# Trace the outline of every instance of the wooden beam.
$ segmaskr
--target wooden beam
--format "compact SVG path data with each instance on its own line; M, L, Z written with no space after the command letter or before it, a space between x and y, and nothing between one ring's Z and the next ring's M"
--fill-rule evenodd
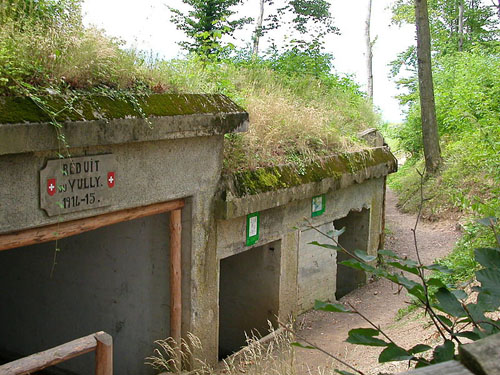
M182 306L181 283L182 274L181 273L181 232L182 228L181 221L181 210L179 209L171 212L170 219L170 276L171 300L170 323L171 336L180 347L181 339L181 324Z
M184 199L171 201L109 213L87 218L80 219L51 225L38 228L24 230L16 232L0 235L0 250L4 250L40 243L52 241L110 225L143 217L180 209L184 206Z
M0 374L5 375L21 375L33 373L35 372L83 354L93 351L96 346L96 339L94 334L72 341L42 352L40 352L0 366Z
M104 332L99 332L95 335L96 343L96 347L95 360L96 368L95 375L113 375L113 351L112 336Z

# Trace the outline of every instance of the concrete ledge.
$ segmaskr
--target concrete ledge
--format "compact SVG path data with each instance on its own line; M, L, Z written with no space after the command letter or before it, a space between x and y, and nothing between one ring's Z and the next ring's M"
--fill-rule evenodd
M459 348L460 359L463 364L476 375L500 375L500 334L495 334L469 344L461 345Z
M306 166L304 174L300 174L290 165L275 167L264 168L252 171L246 171L224 176L222 182L221 197L217 202L216 214L218 219L229 219L283 205L299 200L341 189L356 183L360 183L369 179L382 177L397 170L397 161L387 147L380 147L358 152L334 155L325 160Z
M114 101L108 98L97 98L93 101L82 101L76 111L69 113L62 111L57 120L63 123L62 132L71 148L193 137L198 136L220 135L225 133L246 131L248 126L248 113L222 95L183 95L165 94L163 95L153 95L139 103L144 114L149 119L150 125L145 121L131 103L124 101ZM42 151L59 149L55 128L50 123L50 118L28 98L0 98L0 155ZM54 102L54 107L62 106L62 103ZM97 102L99 106L99 112L94 109Z
M455 361L449 361L434 365L402 373L400 375L474 375L459 362Z

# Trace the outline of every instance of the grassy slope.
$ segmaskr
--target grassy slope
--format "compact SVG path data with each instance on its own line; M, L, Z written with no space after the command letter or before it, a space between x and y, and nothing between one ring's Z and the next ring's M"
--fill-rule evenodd
M63 12L52 20L25 17L20 19L3 18L0 27L0 95L25 95L36 99L49 95L66 98L70 109L72 100L87 93L98 94L135 103L138 96L166 92L209 93L224 93L248 110L251 120L250 131L245 134L228 136L226 140L224 168L228 171L294 162L298 169L310 160L323 155L362 148L363 144L356 136L356 132L377 125L378 119L355 84L351 80L331 74L327 70L315 75L304 72L298 74L286 69L286 61L281 61L278 69L268 61L257 60L214 62L207 63L195 58L171 61L160 61L137 51L123 50L119 41L106 37L102 31L82 26L80 16L69 17Z

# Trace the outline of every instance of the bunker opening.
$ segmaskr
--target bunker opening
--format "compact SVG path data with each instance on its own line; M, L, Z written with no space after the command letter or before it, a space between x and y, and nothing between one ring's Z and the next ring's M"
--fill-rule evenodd
M105 331L113 337L114 364L116 374L154 374L154 369L144 365L144 359L153 353L154 341L171 336L171 281L170 277L172 233L169 229L172 219L172 212L164 212L123 221L53 241L27 245L0 252L0 273L1 297L0 320L5 323L0 326L0 364L51 348L98 331ZM46 369L44 373L73 374L93 373L95 365L94 355L86 354Z
M367 251L368 249L370 222L370 209L362 209L359 211L352 210L346 217L334 221L334 228L339 229L345 227L345 232L338 237L339 244L351 252L357 249ZM337 257L336 295L336 299L339 299L360 286L366 283L366 273L361 270L356 270L339 263L345 260L352 258L343 252L338 252Z
M265 245L256 247L238 254L220 260L219 311L219 361L238 351L247 344L247 337L262 337L268 334L270 328L269 323L276 329L279 306L280 268L281 246L281 241L275 241Z

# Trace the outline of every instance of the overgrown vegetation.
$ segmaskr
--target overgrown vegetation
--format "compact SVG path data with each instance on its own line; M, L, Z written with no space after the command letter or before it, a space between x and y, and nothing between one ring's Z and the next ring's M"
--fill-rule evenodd
M312 227L330 240L335 245L313 242L312 244L348 254L351 258L340 263L346 266L363 271L388 280L407 292L415 302L416 306L421 307L429 317L441 338L441 344L434 347L420 343L409 349L401 346L385 333L376 323L370 320L352 304L327 303L316 300L315 309L331 312L358 314L370 327L350 329L346 343L384 348L378 358L379 363L398 361L414 362L416 368L422 367L455 359L456 346L462 344L464 339L475 341L490 335L500 332L498 316L489 314L498 310L500 303L498 284L500 277L500 238L496 230L497 218L484 218L478 222L491 231L495 240L494 248L476 248L473 255L478 265L474 271L478 284L471 291L472 296L443 282L443 275L454 275L454 270L441 264L424 265L420 257L416 233L424 198L422 188L420 194L421 204L415 225L412 229L417 259L403 258L389 250L379 250L378 257L382 261L382 265L374 265L377 257L368 254L364 251L347 249L340 245L336 239L346 228L328 233L322 233L317 228ZM297 342L295 345L309 349L322 349L309 345L305 346ZM342 370L335 370L344 375L354 375L354 373ZM349 368L359 374L364 375L361 371L349 365ZM339 362L345 364L341 360L329 354Z
M142 115L137 104L141 96L167 92L204 93L221 93L227 95L247 110L251 117L250 132L226 137L224 170L229 171L286 163L294 163L299 166L310 160L335 152L350 151L361 148L363 144L354 135L359 131L377 124L378 120L359 88L350 78L332 74L331 56L321 52L318 46L296 46L284 52L270 51L264 58L252 58L250 50L232 54L222 53L215 59L200 58L195 55L181 60L164 61L142 52L124 49L120 41L106 36L103 31L82 26L79 0L11 0L0 3L0 96L28 95L52 117L54 126L61 128L55 118L56 110L50 106L47 97L59 97L67 102L67 110L79 113L75 102L83 96L101 95L131 102L137 108L138 116ZM64 143L64 135L60 133L62 148L71 146Z
M439 175L427 177L424 186L425 195L428 199L423 212L424 218L433 220L447 218L458 219L464 230L464 237L460 240L452 254L440 262L458 270L452 277L446 278L447 282L461 283L472 277L478 266L473 257L475 247L494 246L494 237L475 223L476 219L489 216L500 217L500 158L500 108L498 100L500 93L500 51L499 28L500 18L493 7L481 2L456 0L449 1L429 0L433 53L433 70L437 117L444 163ZM399 150L406 154L407 161L397 174L389 177L389 186L398 192L400 208L407 211L416 211L419 205L418 188L420 178L416 170L424 170L422 154L421 120L416 75L398 80L399 85L407 91L399 97L401 102L409 107L404 124L387 126L385 132L388 137L393 138ZM412 23L414 15L412 2L405 0L397 0L393 9L395 22ZM393 64L393 74L397 74L403 65L413 72L416 63L414 48L408 48Z

